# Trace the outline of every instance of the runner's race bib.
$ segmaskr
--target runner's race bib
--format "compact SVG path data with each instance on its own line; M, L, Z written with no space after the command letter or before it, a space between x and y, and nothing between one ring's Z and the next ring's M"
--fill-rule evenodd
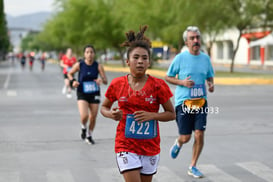
M125 135L126 138L143 139L151 139L156 137L157 135L157 121L153 120L142 122L135 121L134 116L133 114L127 114L126 120Z
M73 68L71 67L67 67L66 70L68 72Z
M83 92L88 94L97 92L99 91L99 87L95 81L85 81L87 82L83 82Z
M203 84L196 84L198 85L194 85L191 89L190 87L189 95L191 99L188 99L184 101L184 105L188 107L186 108L193 110L197 110L204 106L206 100L203 98L202 97L206 96L206 94L205 85Z
M194 85L191 89L190 87L190 91L189 94L190 98L199 98L205 96L206 96L206 94L205 85L203 84L197 84L199 85Z

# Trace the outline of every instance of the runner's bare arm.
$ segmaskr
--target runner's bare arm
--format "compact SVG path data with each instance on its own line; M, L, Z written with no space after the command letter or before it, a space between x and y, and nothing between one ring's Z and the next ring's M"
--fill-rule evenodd
M165 78L166 81L170 83L175 85L179 85L184 86L190 88L195 84L193 80L190 80L191 77L189 75L186 79L182 80L181 80L176 77L171 77L166 75Z
M70 71L67 73L68 79L71 80L73 79L73 74L74 74L79 71L80 67L80 63L79 62L75 64L74 64Z
M214 79L215 78L211 77L207 79L208 89L209 92L214 92Z
M101 114L105 117L110 118L114 120L118 121L122 119L123 112L117 107L113 107L111 110L111 108L113 104L108 98L105 98L104 102L102 103L101 110L100 109Z
M172 104L170 98L168 101L163 104L162 104L164 111L165 112L156 113L158 112L156 112L138 111L134 112L135 118L137 121L142 122L151 120L166 121L174 120L175 118L175 112Z
M99 73L102 80L103 84L107 84L107 78L105 73L104 68L101 64L99 64L98 69L99 69Z
M60 66L63 68L67 68L68 66L63 63L63 60L60 60Z

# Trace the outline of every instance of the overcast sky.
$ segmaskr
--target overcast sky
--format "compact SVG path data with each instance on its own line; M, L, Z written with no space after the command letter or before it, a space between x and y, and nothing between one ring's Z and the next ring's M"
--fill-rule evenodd
M52 11L53 9L53 5L54 0L4 0L4 12L9 15L15 16L32 13L42 11Z

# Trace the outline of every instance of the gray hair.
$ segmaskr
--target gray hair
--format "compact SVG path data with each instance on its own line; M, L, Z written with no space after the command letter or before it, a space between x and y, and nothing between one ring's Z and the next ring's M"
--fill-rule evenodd
M200 37L201 35L201 34L198 27L196 26L188 26L186 30L184 31L183 36L183 40L186 41L187 41L187 33L190 32L196 32Z

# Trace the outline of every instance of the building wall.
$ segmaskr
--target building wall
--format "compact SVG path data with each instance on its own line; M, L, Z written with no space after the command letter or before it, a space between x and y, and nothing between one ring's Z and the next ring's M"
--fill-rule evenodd
M211 60L215 63L230 64L232 59L232 50L236 48L235 47L237 43L237 39L239 35L239 34L238 30L234 29L230 29L217 36L215 41L212 46L211 56ZM243 37L242 36L239 42L239 47L236 54L234 61L234 64L247 65L262 65L261 56L261 47L259 46L254 47L250 48L249 46L249 43L247 39ZM265 46L265 57L264 66L268 65L272 66L273 64L273 45L267 45L269 46ZM204 39L205 44L210 39L205 35L203 37ZM250 61L248 61L248 57L250 56ZM249 48L250 50L250 55L248 56L249 52Z
M211 58L213 62L218 63L230 64L232 59L232 52L235 47L237 43L237 37L239 36L239 32L235 30L229 30L216 37L216 41L217 42L213 43L212 49L212 53ZM246 39L242 37L239 43L239 47L235 58L235 64L247 64L248 48L248 43Z

